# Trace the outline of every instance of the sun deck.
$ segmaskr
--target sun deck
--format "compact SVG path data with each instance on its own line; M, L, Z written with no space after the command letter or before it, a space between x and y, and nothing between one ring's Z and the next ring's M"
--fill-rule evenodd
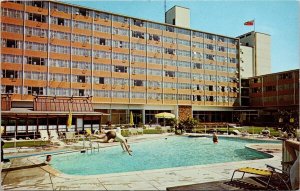
M132 172L82 176L76 175L70 175L58 173L49 166L35 166L34 160L32 160L28 157L24 158L18 158L12 159L10 168L16 168L10 171L4 171L1 176L3 188L6 189L17 189L28 190L33 189L52 190L63 189L78 190L82 189L95 190L165 190L166 188L187 185L197 184L218 181L225 181L230 179L233 171L238 168L248 166L259 168L265 168L265 164L268 164L279 167L281 159L281 145L273 146L269 145L266 150L256 144L253 148L258 149L273 155L274 158L247 161L233 162L213 164L171 168L152 170L136 171ZM149 139L165 137L167 135L144 135L142 136L130 137L130 142L142 141ZM113 146L119 144L113 143L104 146Z

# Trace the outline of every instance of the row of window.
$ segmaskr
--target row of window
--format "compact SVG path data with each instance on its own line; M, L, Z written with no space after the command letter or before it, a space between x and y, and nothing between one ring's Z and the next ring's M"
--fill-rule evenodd
M155 69L148 69L147 72L148 75L161 76L163 75L169 77L190 78L191 74L186 72L168 71L159 70ZM105 71L112 72L110 71L125 73L129 73L129 67L125 66L110 65L102 64L94 64L94 70ZM194 69L218 70L221 71L235 72L236 68L232 67L218 66L208 64L204 64L192 63ZM201 80L205 79L207 80L216 81L216 78L218 78L218 81L226 81L235 82L235 80L230 81L224 76L207 75L197 74L192 74L192 77L195 81L196 79ZM24 57L24 63L28 64L37 65L47 65L47 59L36 57ZM4 54L2 57L2 62L22 63L22 56L8 55ZM70 67L70 62L66 60L60 60L50 59L50 66L55 67ZM76 68L80 69L89 70L91 69L91 64L87 62L80 62L72 61L72 68ZM140 68L132 67L131 74L146 74L146 68ZM52 47L54 51L61 48L60 46L56 47ZM138 60L141 57L134 58Z
M120 23L129 24L129 20L133 23L131 24L142 27L148 26L146 27L173 32L174 32L195 37L200 37L212 40L216 40L222 42L226 42L234 44L238 44L238 41L233 39L223 37L211 34L208 34L195 31L191 31L186 29L177 28L172 26L166 26L159 24L141 21L142 20L125 18L120 16L113 16L113 20L117 22L122 22ZM12 9L2 8L2 16L10 17L15 18L22 18L22 11L17 11ZM25 13L25 19L30 20L41 22L47 22L47 17L44 15L32 13ZM70 26L71 21L68 19L59 18L51 16L51 23L54 24L66 26ZM92 30L91 23L78 21L75 20L73 23L73 27ZM76 11L82 9L73 7L73 14L78 15L83 15L88 17L91 12L85 9L84 11ZM105 13L95 13L95 19L103 19L107 21L110 20L112 16ZM52 9L65 12L67 10L70 8L54 8L57 7L61 7L64 5L57 5ZM190 43L185 42L181 43L186 45ZM151 38L155 40L159 41L159 39ZM143 36L137 35L141 38Z
M220 62L222 62L237 63L239 59L226 57L221 56L217 56L209 54L203 54L204 57L205 58L209 60L216 60ZM42 51L47 51L47 44L36 43L27 41L25 43L25 49L29 50ZM22 45L23 45L22 41L16 40L6 39L2 39L2 47L5 47L22 49ZM64 46L55 45L51 44L50 47L50 51L56 53L66 54L70 54L70 47ZM89 49L72 47L72 54L82 56L91 56L91 50ZM99 51L95 50L94 53L94 57L97 58L102 58L111 59L111 53L109 52ZM123 60L128 60L130 54L112 53L114 59ZM144 56L136 56L133 55L133 62L136 57L141 62L146 62L146 57ZM165 48L165 53L167 54L171 54L175 55L175 50L173 49ZM161 63L162 59L158 58L151 58L153 59L148 59L149 62L154 61L154 63ZM182 55L186 56L190 54L190 53L191 52L187 51L178 50Z
M130 21L133 25L141 27L147 27L160 30L165 30L171 32L176 32L181 34L190 35L190 30L183 29L170 26L167 26L160 24L155 23L147 22L137 19L132 19L120 16L113 16L110 14L99 12L95 12L82 8L71 7L69 6L50 2L50 9L67 13L71 13L75 15L81 15L87 17L94 17L95 21L97 19L102 19L106 21L112 20L116 22L119 22L125 24L129 24ZM21 1L15 1L18 3L25 3L30 6L40 7L41 8L45 8L45 10L48 6L48 2L36 1L23 2ZM194 31L192 33L193 37L204 37L204 36L208 39L214 40L215 39L215 35L210 34L206 34L206 35L200 32ZM216 40L220 41L225 42L228 38L220 37Z
M163 98L166 100L181 100L204 101L227 102L234 102L237 98L234 97L222 96L188 95L186 94L171 94L151 93L137 92L117 91L97 90L93 91L95 97L118 98L129 98L129 94L131 98L146 99L146 94L148 99L155 99L160 100ZM23 89L23 93L29 95L46 95L47 89L44 87L25 86ZM22 94L22 87L18 86L9 86L1 85L1 93L11 93ZM49 88L49 95L55 95L70 96L70 89L60 88ZM91 95L92 90L84 89L72 89L72 95L77 96L87 96Z
M198 74L194 74L192 79L211 81L226 82L230 81L230 78L223 76L208 75ZM29 72L25 72L25 79L47 80L46 73L36 72ZM5 78L22 78L21 72L12 70L3 70L2 77ZM155 70L156 69L148 69L148 75L159 76L163 73L166 76L170 77L175 76L175 72ZM62 81L69 82L68 74L60 74L50 73L50 81ZM89 83L91 82L91 76L79 75L73 75L72 82ZM184 88L180 85L176 86L176 83L166 83L165 86L166 87L184 89L191 89L191 86ZM121 66L112 66L114 72L127 72L127 67ZM145 69L141 68L132 68L132 74L145 74ZM115 82L114 79L112 84L118 83L124 85L128 85L128 79L119 79L118 77L119 82ZM74 66L83 68L87 66L85 62L73 62ZM178 71L177 76L183 78L189 78L189 73L179 72ZM106 67L106 70L110 70L112 68L107 65L102 65L102 67ZM266 86L266 91L276 91L276 89L269 90L270 88ZM96 82L99 82L98 77L94 77ZM110 85L110 80L107 80L106 83ZM32 59L32 57L28 57L28 61ZM104 80L100 80L100 81L104 83ZM99 77L102 78L104 77Z

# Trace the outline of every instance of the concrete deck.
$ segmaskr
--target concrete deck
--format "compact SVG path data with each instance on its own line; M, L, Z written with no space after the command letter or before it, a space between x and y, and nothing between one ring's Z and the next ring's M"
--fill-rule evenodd
M162 169L109 174L83 176L62 174L54 170L49 166L36 166L31 157L21 158L16 158L11 160L10 170L4 170L1 175L1 182L4 190L8 189L11 190L165 190L169 187L196 184L215 181L229 180L234 170L241 167L249 166L259 168L265 168L265 164L268 164L279 167L281 159L281 146L280 144L276 146L270 144L270 145L261 147L257 144L251 148L259 149L266 151L274 156L274 158L247 161L233 162L183 167ZM158 138L165 135L161 135L157 136L153 135L144 135L142 136L130 137L129 142L141 141L147 139ZM120 145L114 143L107 146ZM236 174L236 178L240 175ZM246 177L251 175L245 175Z

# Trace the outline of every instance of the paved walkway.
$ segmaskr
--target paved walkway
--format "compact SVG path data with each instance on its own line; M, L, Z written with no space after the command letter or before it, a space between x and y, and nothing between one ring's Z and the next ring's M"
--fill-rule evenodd
M249 166L259 168L265 168L265 164L268 164L279 167L281 159L281 153L280 149L281 145L275 146L268 145L263 148L269 148L269 153L273 152L274 157L269 159L265 159L246 161L193 166L152 170L139 171L133 172L85 176L69 175L54 172L48 165L44 166L34 166L34 164L30 158L18 158L12 159L11 171L2 172L1 178L3 189L18 190L100 190L166 190L167 187L195 184L214 181L227 180L231 178L233 170L242 167ZM133 139L130 141L137 141L141 138L136 136L135 140ZM152 138L155 136L147 136L145 138Z

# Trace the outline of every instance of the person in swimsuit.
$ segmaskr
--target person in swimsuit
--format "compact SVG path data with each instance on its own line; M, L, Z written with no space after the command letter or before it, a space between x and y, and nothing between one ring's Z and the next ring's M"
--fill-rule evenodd
M127 151L130 156L132 154L129 152L133 152L129 149L129 147L126 140L121 134L121 129L119 128L117 128L116 132L114 131L109 131L104 134L100 135L92 134L89 132L87 132L88 135L92 135L94 137L99 138L95 141L98 142L103 143L107 143L112 141L115 140L119 142L120 142L122 149ZM125 146L125 150L124 148Z
M218 138L216 133L214 131L213 136L213 143L217 144L218 142Z

